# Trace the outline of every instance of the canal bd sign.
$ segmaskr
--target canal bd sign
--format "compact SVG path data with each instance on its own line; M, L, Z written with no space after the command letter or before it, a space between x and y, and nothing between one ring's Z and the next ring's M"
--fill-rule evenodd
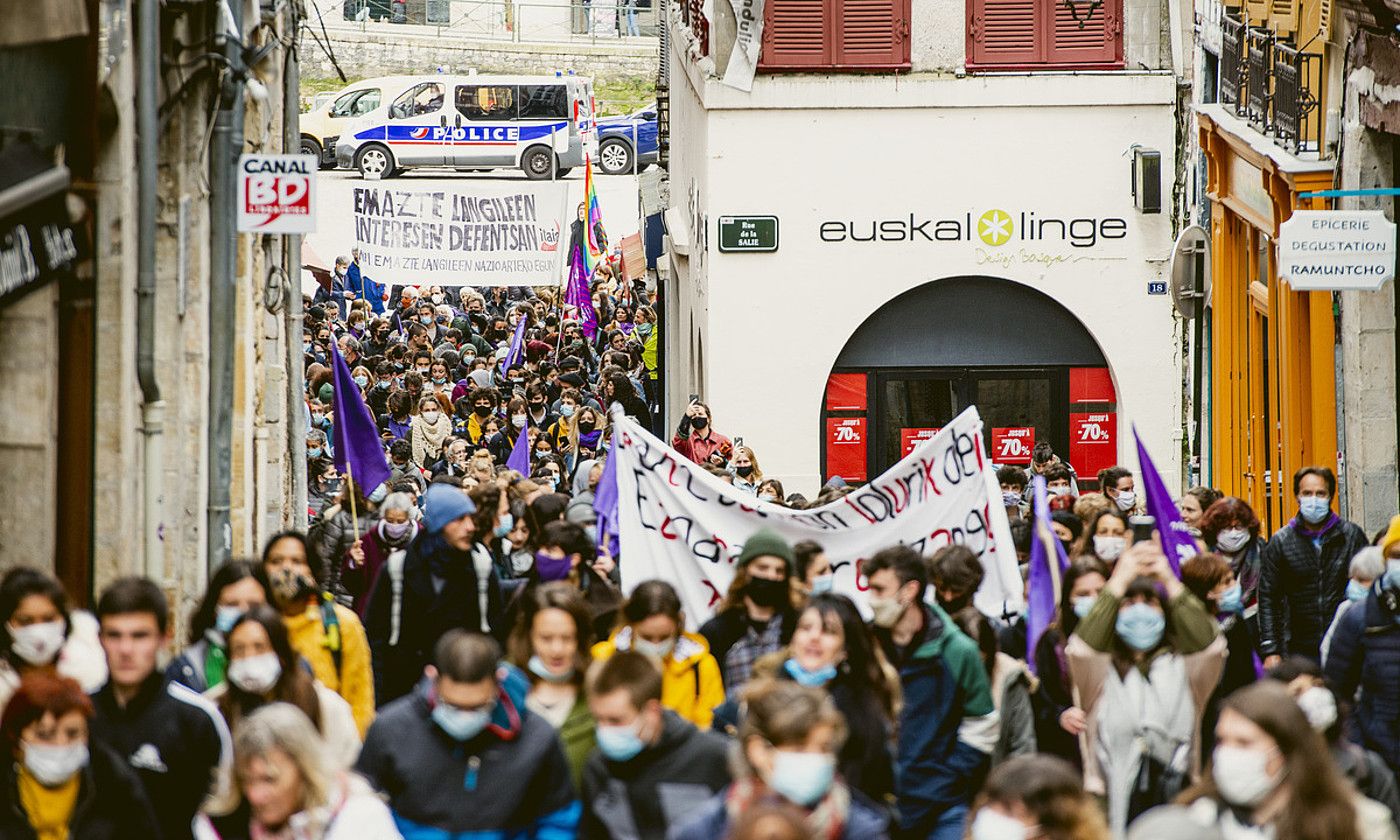
M1395 274L1395 226L1379 211L1298 210L1279 227L1279 275L1296 291L1377 290Z

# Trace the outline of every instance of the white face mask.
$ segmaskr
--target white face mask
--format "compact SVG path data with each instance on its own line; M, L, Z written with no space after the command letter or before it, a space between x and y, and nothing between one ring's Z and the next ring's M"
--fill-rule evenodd
M1095 535L1093 539L1095 555L1106 562L1116 561L1121 555L1125 547L1125 538L1112 536Z
M1115 499L1117 506L1120 510L1125 512L1133 509L1136 503L1136 497L1134 491L1128 490L1119 492Z
M1246 529L1240 528L1233 528L1220 531L1217 536L1217 547L1228 553L1233 553L1238 551L1248 542L1250 535Z
M661 643L653 642L640 638L636 638L633 643L633 649L639 653L658 659L664 659L670 655L675 645L675 640L671 639Z
M970 840L1025 840L1031 829L1013 817L984 806L977 813L970 827Z
M40 784L50 788L56 787L70 779L89 762L89 752L86 742L63 746L36 744L24 742L24 764L26 768Z
M1320 686L1314 686L1301 693L1297 699L1297 703L1304 713L1313 729L1319 732L1324 732L1328 729L1337 721L1338 713L1335 696L1327 688Z
M239 689L252 694L265 694L276 684L282 673L281 664L275 652L270 652L231 661L227 670L228 679Z
M876 626L886 629L892 628L902 616L906 607L896 598L881 599L872 597L869 601L869 605L873 613L872 623Z
M65 641L66 623L61 619L55 621L21 627L6 625L11 639L11 651L30 665L46 665L52 663L58 655Z
M439 418L439 412L435 411L424 411L422 414L423 421L429 425L435 425Z
M1217 746L1214 752L1212 775L1221 795L1227 803L1241 808L1256 806L1266 798L1279 784L1282 774L1270 775L1267 770L1268 763L1272 757L1272 751L1268 751L1224 746Z

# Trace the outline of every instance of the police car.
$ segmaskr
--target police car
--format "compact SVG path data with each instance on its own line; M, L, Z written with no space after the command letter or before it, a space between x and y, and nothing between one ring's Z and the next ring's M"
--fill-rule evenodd
M658 136L657 107L654 103L630 115L602 118L597 121L598 141L598 153L597 162L600 170L606 174L621 174L639 170L658 160Z

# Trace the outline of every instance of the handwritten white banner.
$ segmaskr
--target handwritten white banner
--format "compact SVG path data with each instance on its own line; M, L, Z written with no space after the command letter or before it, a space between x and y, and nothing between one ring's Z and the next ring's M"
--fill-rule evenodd
M964 544L980 556L987 575L973 602L986 614L997 616L1020 609L1023 587L995 472L983 449L982 423L975 408L969 408L884 474L845 497L820 508L799 511L760 501L712 476L631 421L615 413L611 457L617 458L622 584L627 593L644 580L663 579L677 587L692 629L707 620L730 584L744 541L759 528L769 528L792 542L811 539L822 545L834 567L834 591L851 596L868 616L864 578L858 572L863 561L881 549L904 542L927 556L949 543Z

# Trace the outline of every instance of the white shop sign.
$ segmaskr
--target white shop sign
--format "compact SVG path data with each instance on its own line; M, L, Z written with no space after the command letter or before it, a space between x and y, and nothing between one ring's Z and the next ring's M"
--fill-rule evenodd
M1279 276L1296 291L1376 290L1395 275L1395 225L1378 211L1297 210L1279 227Z
M237 228L242 233L272 233L303 234L316 232L315 180L319 165L315 156L296 154L243 154L239 158Z

